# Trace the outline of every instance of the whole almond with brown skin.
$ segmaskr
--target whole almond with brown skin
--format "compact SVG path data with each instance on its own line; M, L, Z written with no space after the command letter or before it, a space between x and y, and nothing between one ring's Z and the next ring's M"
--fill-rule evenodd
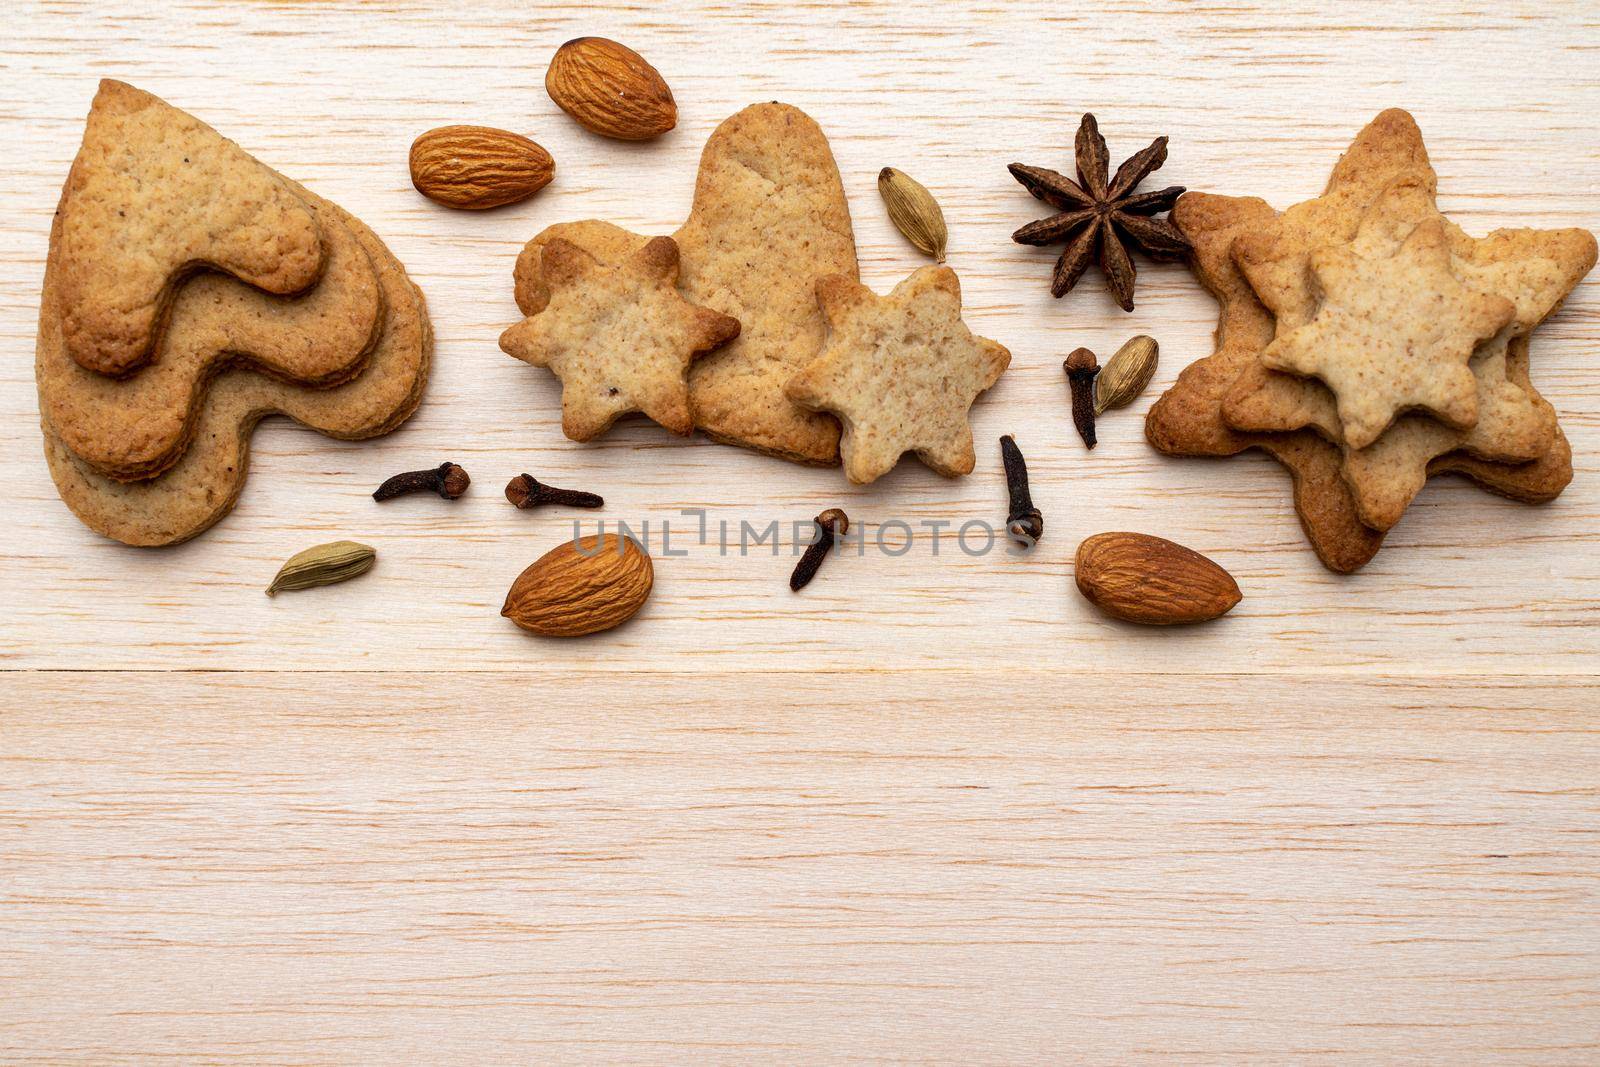
M469 210L483 210L523 200L547 185L553 178L554 162L550 154L532 140L504 130L479 126L460 125L437 128L418 137L411 147L409 162L412 184L423 195L446 206Z
M1149 625L1171 625L1204 622L1225 614L1243 598L1237 584L1225 569L1197 552L1162 538L1132 532L1111 532L1094 535L1081 543L1077 551L1075 573L1078 589L1089 601L1114 618Z
M669 87L656 69L631 49L607 38L585 37L567 42L555 53L544 80L550 98L577 122L594 133L623 140L647 140L673 129L677 121L677 108Z
M635 541L612 534L587 536L576 542L569 541L546 554L522 572L510 589L501 613L521 628L547 637L575 637L610 629L632 617L647 600L653 585L653 567L650 557Z

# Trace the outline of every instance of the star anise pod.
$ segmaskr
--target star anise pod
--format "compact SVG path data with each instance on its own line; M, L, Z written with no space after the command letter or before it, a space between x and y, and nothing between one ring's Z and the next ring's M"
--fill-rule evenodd
M1166 161L1168 138L1159 136L1150 146L1126 160L1108 181L1109 154L1092 113L1083 116L1075 144L1078 183L1051 169L1012 164L1008 170L1035 197L1057 208L1060 213L1024 226L1012 234L1015 242L1038 246L1065 240L1069 243L1057 262L1050 293L1058 298L1073 288L1091 261L1097 259L1112 294L1125 311L1132 311L1136 272L1127 250L1130 246L1157 260L1182 259L1190 249L1189 243L1171 222L1151 216L1170 209L1185 190L1180 186L1134 195L1134 187Z

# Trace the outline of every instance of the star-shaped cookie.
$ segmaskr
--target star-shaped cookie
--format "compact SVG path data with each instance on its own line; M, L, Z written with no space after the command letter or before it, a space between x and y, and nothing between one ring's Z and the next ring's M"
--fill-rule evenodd
M1477 380L1479 419L1469 431L1453 428L1420 411L1403 415L1367 449L1344 449L1342 471L1353 492L1362 523L1380 531L1394 526L1431 473L1462 470L1486 489L1529 502L1549 500L1570 480L1566 443L1555 423L1555 413L1528 380L1526 333L1554 311L1595 260L1595 239L1584 230L1502 230L1482 239L1471 238L1446 219L1454 272L1466 285L1513 300L1517 316L1501 334L1479 346L1470 364ZM1415 120L1403 110L1390 109L1362 129L1334 168L1323 195L1300 203L1237 237L1231 256L1265 307L1276 317L1278 336L1299 328L1317 314L1318 296L1310 276L1310 257L1320 247L1343 244L1368 257L1391 254L1420 223L1440 216L1435 201L1437 181ZM1321 382L1263 367L1258 353L1244 362L1222 405L1226 424L1242 431L1274 432L1311 427L1339 446L1345 446L1334 396Z
M1221 400L1242 368L1254 363L1273 336L1273 317L1263 308L1231 259L1230 250L1238 236L1259 230L1273 221L1277 214L1262 200L1190 192L1180 199L1170 216L1193 246L1190 265L1198 280L1219 302L1215 353L1191 363L1146 415L1146 436L1154 447L1165 454L1185 456L1231 456L1255 447L1269 453L1291 473L1294 485L1294 506L1306 536L1323 565L1339 573L1352 573L1366 564L1380 549L1384 535L1360 523L1351 492L1340 476L1340 450L1309 429L1288 433L1242 433L1224 423Z
M1345 443L1355 450L1371 445L1400 413L1421 407L1454 426L1470 428L1478 419L1476 379L1467 365L1478 343L1500 332L1516 311L1510 300L1468 287L1452 272L1449 242L1442 218L1420 223L1391 257L1367 259L1345 246L1324 247L1311 254L1312 277L1322 302L1310 322L1275 339L1262 355L1265 366L1324 381L1335 394Z
M1180 199L1171 216L1193 245L1190 268L1220 304L1215 353L1191 363L1148 413L1145 432L1152 445L1166 455L1227 457L1254 447L1269 453L1289 470L1294 480L1294 504L1307 538L1326 567L1342 574L1358 570L1376 554L1391 523L1378 527L1365 522L1361 493L1351 479L1348 456L1318 428L1285 425L1279 432L1243 432L1224 419L1224 400L1236 378L1252 369L1259 373L1259 356L1273 337L1274 320L1240 272L1231 253L1246 235L1264 233L1281 218L1262 200L1190 192ZM1548 450L1534 462L1513 464L1486 461L1463 450L1418 454L1417 488L1430 475L1459 472L1488 491L1530 504L1551 500L1571 478L1570 447L1557 427ZM1511 340L1503 371L1515 387L1529 391L1526 337ZM1273 375L1289 383L1316 384L1282 375ZM1331 411L1332 402L1325 389L1317 384ZM1372 481L1385 482L1382 472L1374 471Z
M1481 461L1522 464L1520 499L1547 499L1565 484L1559 463L1528 463L1545 458L1560 444L1554 409L1528 383L1524 343L1518 371L1511 348L1556 309L1595 260L1593 236L1581 230L1500 230L1483 239L1473 238L1445 219L1453 272L1471 288L1509 299L1517 309L1512 323L1477 348L1469 365L1476 379L1478 420L1470 430L1452 428L1422 412L1403 415L1369 447L1344 452L1343 475L1353 490L1362 521L1377 530L1393 527L1422 488L1437 458L1458 449ZM1255 431L1278 431L1312 427L1338 445L1344 443L1333 395L1319 383L1266 369L1257 361L1245 366L1224 401L1223 414L1229 425ZM1360 256L1392 253L1421 222L1440 218L1429 183L1401 182L1384 191L1364 215L1348 247ZM1249 259L1243 263L1278 310L1278 330L1287 334L1316 314L1315 295L1309 279L1296 282L1297 270L1255 270L1268 261ZM1311 255L1286 252L1278 262L1286 266ZM1281 218L1276 227L1280 235L1292 235L1295 228ZM1235 260L1251 239L1241 238L1234 246ZM1336 173L1335 188L1347 188Z
M973 335L962 321L960 285L955 273L945 266L919 268L884 298L849 278L835 274L817 279L816 294L830 330L821 354L788 381L784 393L801 407L836 414L843 427L840 445L846 476L857 484L870 483L893 468L905 452L912 451L931 469L949 478L971 473L976 460L967 413L978 395L990 388L1010 363L1010 351L995 342Z
M508 354L536 366L549 368L562 382L563 433L574 441L589 441L606 431L621 415L637 410L675 434L686 435L693 431L687 376L693 358L739 336L739 320L688 302L678 293L679 251L673 239L658 236L610 267L567 240L553 240L543 248L543 276L550 293L544 308L504 332L499 345Z

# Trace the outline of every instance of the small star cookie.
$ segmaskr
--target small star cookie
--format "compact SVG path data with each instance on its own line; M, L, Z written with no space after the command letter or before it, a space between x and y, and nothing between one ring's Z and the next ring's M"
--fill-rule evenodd
M1323 247L1311 256L1311 270L1323 302L1310 322L1273 341L1261 359L1268 367L1324 381L1336 395L1345 443L1355 450L1373 443L1401 412L1423 407L1451 425L1470 428L1478 419L1477 381L1468 364L1478 343L1496 334L1512 320L1516 309L1509 299L1468 287L1452 272L1449 240L1442 218L1421 222L1392 257L1367 259L1342 246Z
M588 441L605 432L621 415L638 410L673 433L686 436L694 429L686 374L694 357L738 337L741 323L734 318L688 302L678 293L679 251L673 239L658 236L612 266L602 265L594 256L566 239L547 243L542 252L543 277L550 294L544 309L505 331L499 342L505 353L536 366L549 368L562 382L562 430L572 441Z
M968 474L975 468L975 453L967 414L976 397L994 384L1010 362L1010 351L993 341L973 335L961 320L960 284L955 273L947 267L927 266L913 273L884 298L845 276L829 275L816 281L816 294L830 330L822 353L787 382L784 393L801 407L836 414L843 426L840 449L848 479L866 485L892 469L904 453L912 450L929 468L949 478Z

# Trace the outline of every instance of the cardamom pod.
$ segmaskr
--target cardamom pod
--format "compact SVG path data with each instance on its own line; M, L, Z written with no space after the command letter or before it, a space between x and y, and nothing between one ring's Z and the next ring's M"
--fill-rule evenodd
M1108 409L1121 407L1131 402L1144 390L1154 373L1158 359L1158 343L1150 336L1140 335L1130 339L1113 355L1098 376L1095 388L1095 414L1099 415Z
M307 549L292 556L284 563L266 591L268 596L275 596L279 590L298 590L345 581L366 572L375 562L376 552L372 547L352 541L336 541Z
M880 194L885 202L890 219L904 236L917 248L940 262L945 260L948 231L939 205L927 189L903 172L891 167L885 167L880 171L878 182Z

